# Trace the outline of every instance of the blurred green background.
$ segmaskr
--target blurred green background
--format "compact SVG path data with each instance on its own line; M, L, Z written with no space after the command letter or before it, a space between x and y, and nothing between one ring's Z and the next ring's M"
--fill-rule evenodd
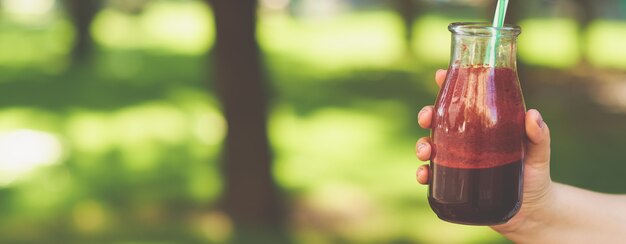
M252 226L272 225L267 234L241 230L247 218L230 218L234 211L264 207L262 202L249 201L230 208L221 201L228 186L226 178L245 185L249 179L239 174L224 174L224 163L234 163L239 169L258 162L230 162L222 153L228 126L216 88L222 81L214 64L226 55L215 55L217 36L214 4L253 6L255 1L143 0L0 0L0 243L225 243L242 241L235 236L244 235L300 243L508 243L488 228L463 226L439 221L426 202L426 187L415 183L414 172L421 163L414 155L415 140L429 133L416 125L416 113L422 106L432 104L438 91L433 81L434 70L448 66L450 39L447 24L457 21L489 21L496 0L384 0L258 0L255 36L261 51L261 77L268 91L267 130L273 165L268 169L280 194L271 196L281 204L263 220L252 220ZM519 72L528 108L539 108L553 133L552 179L597 191L624 193L626 124L626 1L532 0L511 2L508 22L521 24L523 31L519 39ZM251 183L239 194L264 196L265 189ZM246 11L223 13L235 19ZM276 233L287 233L287 239L273 238ZM247 96L229 95L245 103ZM235 58L248 59L245 49ZM240 73L249 72L248 66L242 65Z

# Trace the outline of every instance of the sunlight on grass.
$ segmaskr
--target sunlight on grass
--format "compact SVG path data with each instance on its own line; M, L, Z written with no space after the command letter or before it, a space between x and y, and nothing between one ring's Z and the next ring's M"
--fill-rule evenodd
M480 21L482 20L470 19L460 19L444 16L437 14L426 14L414 22L413 27L414 34L415 36L412 45L414 51L420 60L420 61L430 65L443 67L448 65L450 57L451 41L451 32L447 29L450 23L463 21L464 22Z
M587 53L589 60L591 63L600 67L626 69L626 48L624 40L626 40L626 22L622 21L608 20L594 20L589 26L588 32L586 35L588 47Z
M290 58L294 58L305 62L309 65L327 70L335 70L356 67L383 67L392 65L402 57L404 50L402 28L400 19L392 13L384 11L377 12L364 12L347 14L321 20L295 19L286 15L280 15L276 14L263 16L260 20L258 31L259 41L263 49L271 53L288 54Z
M425 15L417 20L414 24L413 28L415 35L413 43L413 48L417 55L421 60L430 64L442 66L449 64L451 40L451 34L446 27L454 20L438 15Z
M22 107L6 107L0 111L0 130L5 131L13 131L21 129L26 129L42 131L58 131L62 122L62 118L58 115L44 110Z
M19 129L6 132L0 134L0 186L4 186L42 166L50 165L55 163L59 163L64 151L63 145L57 136L47 132L25 129Z
M187 130L186 125L187 122L184 113L167 103L156 102L152 102L136 106L125 108L118 111L111 117L111 128L117 141L121 147L132 147L148 141L152 141L161 142L167 144L179 144L185 139Z
M77 111L68 117L67 127L66 131L69 138L76 142L73 146L75 150L84 153L96 155L100 155L112 148L115 142L112 135L108 130L110 123L109 116L105 113L101 113L89 111Z
M189 142L192 142L189 149L191 154L197 158L206 158L211 155L218 155L220 146L226 135L227 125L224 117L218 107L217 102L213 97L208 95L204 92L193 89L177 89L170 92L168 99L173 104L180 109L191 118L187 125L186 125L192 136Z
M11 192L11 198L3 199L3 208L16 210L15 206L19 206L20 219L30 219L53 215L58 208L62 206L73 189L69 172L62 170L58 170L60 166L71 153L62 133L58 133L63 121L59 115L38 109L13 107L0 110L0 166L0 187ZM4 216L3 218L9 219L12 217ZM21 221L13 221L12 223L18 223Z
M101 45L111 48L127 49L148 48L169 52L193 55L201 55L212 46L214 38L214 28L212 22L212 14L209 8L201 1L172 2L166 1L156 1L149 4L143 13L137 16L129 15L113 9L103 9L96 17L92 26L92 30L94 37Z
M8 22L17 24L27 28L38 28L47 26L56 20L58 16L55 12L55 0L0 0L0 16L6 24Z
M57 73L63 70L67 64L66 57L71 48L73 33L73 29L71 23L60 14L56 12L54 6L56 1L52 0L0 0L0 17L2 20L0 23L0 51L0 66L15 68L41 68L43 72Z
M40 168L61 162L66 152L66 149L61 137L53 131L57 131L60 120L56 115L44 111L22 108L9 108L0 111L0 115L3 119L0 122L0 187L6 186L12 183L26 178Z
M368 157L364 152L374 149L378 143L382 141L382 134L374 132L380 131L384 125L380 120L375 117L364 114L330 108L317 112L309 118L304 119L297 117L286 111L277 114L271 125L271 133L276 145L282 153L277 159L275 170L277 178L284 187L295 189L304 189L316 186L323 181L346 181L351 174L350 170L361 165L363 160ZM282 157L283 153L287 158Z
M93 22L91 30L92 34L97 42L106 47L117 48L137 48L142 46L142 39L143 33L141 33L135 16L127 15L119 11L112 9L104 9L98 13Z
M205 52L213 45L214 37L214 30L213 17L210 9L204 2L200 1L173 2L163 1L157 1L150 4L140 21L145 34L144 38L149 41L152 47L164 49L187 54L201 54Z
M184 154L175 159L188 159L179 163L188 176L185 185L187 193L193 201L204 202L215 199L222 187L219 174L214 162L208 162L209 158L214 157L219 151L220 145L225 135L225 122L218 110L213 106L214 102L209 99L204 93L184 89L172 91L167 102L149 102L134 106L131 106L108 113L79 110L74 111L68 118L66 132L74 150L74 156L80 159L76 163L85 169L97 169L98 165L93 165L98 159L116 151L121 153L121 163L127 172L144 172L155 169L166 158L171 158L172 152L181 152L179 148L184 145Z
M519 57L529 64L539 65L548 67L563 68L570 67L578 63L580 56L578 24L574 19L543 18L545 19L528 19L521 21L522 33L519 38L518 49Z
M112 113L102 113L77 110L69 118L67 124L67 133L78 153L94 155L102 155L116 148L121 149L128 167L139 170L151 168L163 152L162 148L167 145L171 146L192 143L198 143L206 148L197 156L206 157L207 152L216 153L218 144L224 136L225 128L223 120L216 109L199 102L195 103L191 102L184 103L182 108L169 103L161 102L154 102L125 108Z
M11 13L29 15L39 15L47 13L53 8L54 4L54 0L0 0L0 5L5 12Z
M57 71L65 67L65 59L71 48L73 32L71 23L64 19L56 18L49 21L44 28L31 28L27 26L20 28L11 27L6 25L0 25L0 32L3 32L0 36L0 65L7 67L42 67L44 71Z
M111 126L109 133L113 132L115 139L123 153L123 160L128 170L146 170L154 167L164 155L163 145L178 145L183 143L189 136L188 125L189 121L187 117L183 112L169 104L163 103L148 103L143 105L126 108L116 112L112 117Z

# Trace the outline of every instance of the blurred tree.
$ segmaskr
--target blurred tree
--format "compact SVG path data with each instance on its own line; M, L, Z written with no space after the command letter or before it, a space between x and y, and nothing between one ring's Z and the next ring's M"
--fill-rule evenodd
M579 40L584 40L579 42L579 51L584 55L581 55L580 64L580 69L585 67L589 68L590 65L587 59L587 55L585 55L588 47L584 36L587 32L587 30L590 24L596 17L596 2L589 0L573 0L578 6L578 14L577 18L580 25L579 30L580 35Z
M417 18L421 9L421 2L417 0L390 0L390 2L395 11L399 14L403 22L404 32L405 36L404 37L405 45L407 49L411 49L411 45L413 38L413 23Z
M280 192L271 174L271 155L266 128L267 122L267 100L266 85L263 75L260 49L256 40L256 16L257 2L253 0L207 0L213 7L216 31L216 43L214 48L217 91L222 105L228 128L222 163L225 187L222 199L223 208L233 221L235 228L235 243L283 243L287 241L283 227L284 211Z
M596 3L595 1L587 0L574 0L575 3L578 4L579 8L579 13L578 20L580 24L583 29L587 27L591 22L591 21L595 19L595 7Z
M72 63L76 64L81 62L88 61L94 45L94 42L90 32L90 27L94 18L100 7L100 0L65 0L65 5L75 27L76 32L71 53L72 57Z
M109 6L127 14L136 15L141 14L145 9L148 4L151 0L108 0L108 4Z

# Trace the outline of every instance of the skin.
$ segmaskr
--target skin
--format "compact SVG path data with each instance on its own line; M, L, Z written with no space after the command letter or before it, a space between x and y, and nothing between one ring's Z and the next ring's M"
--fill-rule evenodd
M548 126L543 120L541 115L536 109L529 109L526 114L525 123L527 142L524 170L524 190L522 207L518 213L507 223L490 227L507 238L517 243L617 243L626 240L626 195L615 195L598 193L554 182L550 179L550 134ZM418 139L416 146L416 156L424 162L430 159L431 149L429 136ZM430 129L433 111L433 106L425 106L418 114L418 123L422 128ZM421 165L416 172L416 178L419 183L424 185L428 183L429 173L429 165ZM436 83L440 88L445 79L446 70L437 70L435 77Z

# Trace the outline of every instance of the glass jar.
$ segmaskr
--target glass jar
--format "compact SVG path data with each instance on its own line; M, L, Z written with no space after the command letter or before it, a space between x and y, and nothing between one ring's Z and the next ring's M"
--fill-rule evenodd
M516 69L516 39L521 31L519 27L507 25L501 28L492 27L486 23L451 23L448 28L452 33L452 48L451 59L446 78L438 95L434 110L431 135L432 149L430 166L431 172L428 199L431 207L439 218L450 222L475 225L492 225L504 223L514 216L521 207L525 142L525 106Z

